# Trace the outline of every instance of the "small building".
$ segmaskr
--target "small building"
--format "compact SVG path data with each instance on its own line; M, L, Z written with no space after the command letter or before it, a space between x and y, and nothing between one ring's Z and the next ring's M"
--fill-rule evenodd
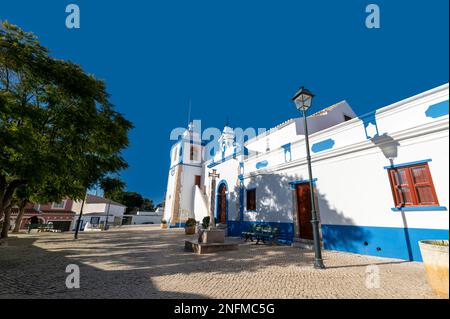
M20 229L27 229L28 225L33 224L45 224L52 223L54 228L63 231L69 231L75 214L73 209L76 204L72 199L66 199L59 203L33 204L26 205L24 216L22 218ZM14 207L12 211L11 220L11 228L14 227L17 217L19 211L17 207Z
M118 226L122 224L123 216L126 210L126 206L117 202L98 196L88 194L84 205L81 220L80 230L83 230L86 223L89 223L95 227L99 227L105 224L106 219L108 219L108 225L113 226ZM82 201L78 201L74 203L72 210L76 213L72 220L71 229L75 230L81 209Z
M123 216L122 225L129 225L150 224L160 224L161 220L163 216L163 208L159 207L154 211L137 211L136 214L126 214Z

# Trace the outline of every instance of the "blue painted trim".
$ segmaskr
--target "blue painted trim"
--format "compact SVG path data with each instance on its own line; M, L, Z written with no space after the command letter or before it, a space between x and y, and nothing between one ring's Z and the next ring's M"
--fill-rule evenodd
M240 179L243 179L244 169L244 164L245 163L241 162L239 164L239 174L240 172L239 176L239 180ZM241 177L242 175L242 178Z
M430 106L428 108L425 112L425 115L430 118L436 118L444 116L449 114L449 100L446 100Z
M228 236L241 236L241 231L248 231L252 225L258 224L265 225L269 225L273 227L279 227L279 243L291 245L294 237L294 224L291 222L283 222L261 221L228 221Z
M391 208L391 210L395 212L404 211L447 211L447 208L444 206L404 206L406 207L395 208Z
M376 110L371 112L370 112L358 117L363 123L363 125L365 130L366 138L369 139L379 136L379 133L377 125L376 116ZM367 128L371 123L374 127L375 125L376 132L374 136L369 136L367 130Z
M184 222L181 222L177 223L174 225L170 225L169 223L169 228L183 228L185 227L185 223Z
M287 143L287 144L281 146L282 149L283 147L284 152L285 162L290 162L292 159L291 147L291 143ZM289 157L288 159L288 155L289 153Z
M316 153L330 149L334 148L335 142L332 138L316 143L312 145L311 150L315 153Z
M305 184L310 183L310 182L309 178L308 180L298 180L289 182L289 185L292 187L289 189L294 190L295 190L295 186L299 184ZM313 185L316 186L317 178L313 178Z
M397 164L389 166L384 166L384 170L385 169L397 168L402 167L414 165L421 164L425 163L430 162L433 160L431 159L424 159L426 160L422 160L411 162L404 163L400 164Z
M322 236L325 249L342 251L354 253L407 260L422 261L422 257L420 251L418 243L421 240L448 240L449 236L449 229L422 229L416 228L386 227L364 226L340 225L332 225L322 224Z
M266 160L262 160L264 161L261 161L257 163L256 163L255 167L256 165L256 169L260 169L264 168L268 166L268 161Z
M239 194L239 218L240 222L242 222L244 218L243 214L244 212L244 196L245 192L244 191L244 187L243 180L240 181Z

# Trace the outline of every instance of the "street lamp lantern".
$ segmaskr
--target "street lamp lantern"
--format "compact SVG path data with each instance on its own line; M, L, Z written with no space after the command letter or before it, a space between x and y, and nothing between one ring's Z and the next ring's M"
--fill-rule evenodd
M308 90L302 86L297 92L292 99L294 102L298 110L303 111L307 111L311 106L314 95Z
M314 268L321 269L325 268L322 257L321 248L319 226L319 221L317 215L315 202L314 189L310 151L307 121L307 117L306 112L311 107L314 94L313 94L302 86L292 99L296 105L297 109L302 112L304 120L304 129L308 169L309 177L311 208L311 215L312 219L311 222L313 231L314 251L315 253Z

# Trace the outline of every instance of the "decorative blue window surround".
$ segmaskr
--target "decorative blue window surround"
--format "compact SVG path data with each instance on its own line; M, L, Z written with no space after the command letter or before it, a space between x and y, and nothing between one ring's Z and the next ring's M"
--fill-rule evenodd
M388 169L397 168L414 165L427 163L432 161L432 159L424 159L426 160L422 160L410 162L398 164L396 164L389 166L384 166L384 169Z
M290 188L291 190L295 190L295 186L299 184L303 184L310 183L310 182L309 178L308 180L298 180L289 182ZM317 178L314 178L313 180L313 184L315 187L317 180Z
M392 208L390 209L395 212L404 211L447 211L447 208L443 206L404 206L406 207Z
M330 138L317 143L313 144L311 148L312 152L316 153L330 149L332 149L335 144L335 142L334 140Z
M264 168L268 165L268 161L266 160L262 160L264 161L261 161L257 163L256 164L256 169L260 169Z
M284 153L285 162L290 162L292 159L291 147L291 143L289 143L282 146L281 145L282 149L283 147Z
M430 118L438 118L449 114L449 100L446 100L432 105L428 107L429 108L425 111L425 115Z
M377 124L376 115L376 111L372 111L358 118L363 121L363 125L365 129L366 137L368 139L370 139L378 136L379 134ZM375 130L374 134L372 134L367 130L369 126L371 126L375 128Z

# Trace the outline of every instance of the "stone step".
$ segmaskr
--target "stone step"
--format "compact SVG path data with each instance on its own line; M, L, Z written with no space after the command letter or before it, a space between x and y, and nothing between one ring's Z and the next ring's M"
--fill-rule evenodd
M185 250L193 252L199 254L205 254L219 252L219 251L238 250L239 248L239 242L233 241L226 241L223 243L198 243L198 240L185 240Z

